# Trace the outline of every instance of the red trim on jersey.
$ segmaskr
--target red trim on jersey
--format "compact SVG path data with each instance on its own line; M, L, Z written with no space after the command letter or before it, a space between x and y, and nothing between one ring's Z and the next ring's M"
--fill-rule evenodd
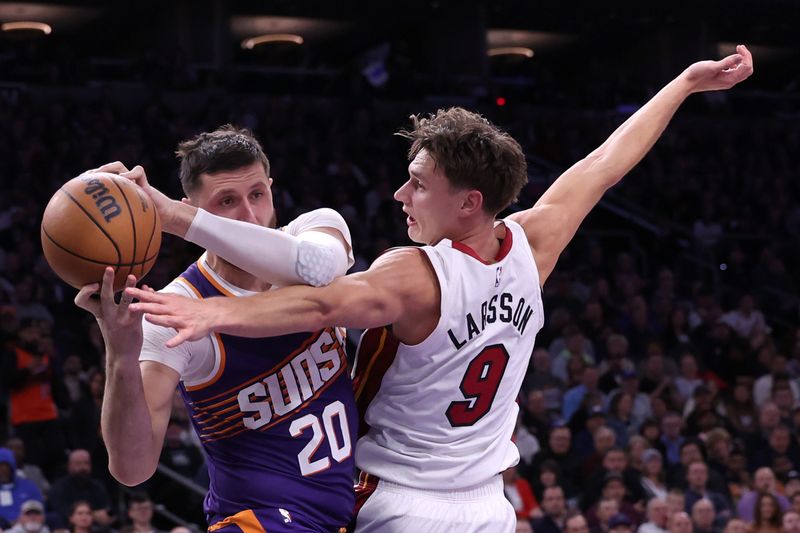
M355 501L354 516L351 527L348 531L352 531L356 527L357 523L358 515L360 511L369 498L376 491L380 478L362 471L359 474L359 478L358 483L354 486L355 496Z
M505 225L505 236L502 240L500 248L494 259L494 262L498 262L506 257L510 251L512 246L512 231ZM491 264L482 258L470 247L463 243L455 241L451 243L453 248L474 258L485 264Z
M383 377L393 362L399 346L399 341L385 326L375 329L367 329L362 336L356 356L357 363L355 375L353 377L353 388L359 415L359 438L367 433L369 427L365 421L365 413L371 402L379 391Z

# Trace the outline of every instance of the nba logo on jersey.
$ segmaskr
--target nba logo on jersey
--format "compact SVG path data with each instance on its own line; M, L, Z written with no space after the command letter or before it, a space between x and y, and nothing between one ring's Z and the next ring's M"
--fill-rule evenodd
M293 521L292 520L290 512L285 509L281 508L278 509L280 513L284 518L284 523L290 523Z
M502 266L498 266L496 269L496 274L495 287L499 287L501 279L503 268Z

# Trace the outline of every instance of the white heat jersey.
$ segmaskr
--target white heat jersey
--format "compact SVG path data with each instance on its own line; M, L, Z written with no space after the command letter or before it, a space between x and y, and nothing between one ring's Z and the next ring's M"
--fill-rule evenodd
M360 437L356 450L356 464L361 470L387 481L422 489L459 490L483 483L519 461L519 453L511 439L518 413L517 398L532 352L536 335L543 325L543 311L538 271L522 226L504 219L506 234L495 262L487 265L466 245L445 240L433 247L423 247L437 275L441 290L440 317L437 327L423 342L413 346L402 344L385 328L367 330L359 343L354 380L357 401L362 415Z

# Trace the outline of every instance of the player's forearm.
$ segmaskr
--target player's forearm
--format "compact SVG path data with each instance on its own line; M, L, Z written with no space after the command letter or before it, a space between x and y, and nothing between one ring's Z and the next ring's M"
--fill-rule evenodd
M319 286L328 284L336 277L343 275L347 271L348 257L344 246L333 236L317 232L310 232L303 238L278 230L214 215L199 209L185 235L185 239L213 252L232 264L272 284L282 286L301 284Z
M628 119L599 147L587 157L595 168L601 169L598 175L600 179L605 181L606 188L613 186L643 158L659 138L677 110L691 92L691 86L682 74L664 87L648 102Z
M211 324L213 331L244 337L265 337L317 330L334 324L328 324L330 313L326 310L327 306L314 293L320 290L302 286L296 286L243 298L222 298L213 300Z
M118 481L129 486L136 485L148 479L154 472L160 450L154 441L151 419L145 398L141 374L136 356L126 357L117 357L112 353L107 353L106 384L101 414L101 429L109 457L109 470Z

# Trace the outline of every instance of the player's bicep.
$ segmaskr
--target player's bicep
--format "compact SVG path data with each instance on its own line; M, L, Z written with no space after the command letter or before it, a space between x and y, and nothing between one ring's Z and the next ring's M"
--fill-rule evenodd
M426 266L419 250L412 248L404 248L390 251L378 258L367 271L354 274L336 280L330 287L335 290L335 297L329 301L335 308L336 317L332 317L333 323L349 327L369 328L395 323L402 317L414 312L416 308L424 305L423 301L430 292L426 284Z

